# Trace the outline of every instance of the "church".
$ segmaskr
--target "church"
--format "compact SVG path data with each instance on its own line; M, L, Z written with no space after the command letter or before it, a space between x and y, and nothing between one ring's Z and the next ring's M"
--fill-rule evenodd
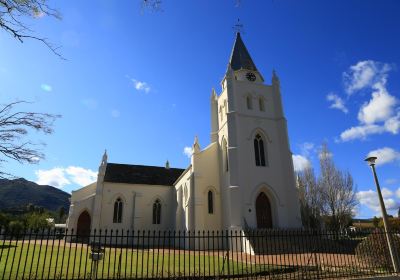
M296 186L286 120L281 99L280 82L275 72L272 73L271 83L267 84L252 59L238 31L234 44L226 72L221 82L221 89L219 93L212 89L210 100L211 122L210 144L202 150L196 137L193 145L190 165L185 169L171 168L168 162L163 167L110 163L105 152L99 169L97 181L72 193L70 210L67 225L68 229L84 235L94 229L133 230L234 230L276 228L301 228L301 220L298 193Z

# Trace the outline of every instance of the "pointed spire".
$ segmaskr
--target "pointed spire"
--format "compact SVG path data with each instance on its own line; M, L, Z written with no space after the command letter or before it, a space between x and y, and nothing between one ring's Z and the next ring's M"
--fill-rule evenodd
M103 165L107 164L108 157L106 148L105 151L102 157L102 160L101 165Z
M217 100L217 96L216 92L214 88L212 88L211 99L211 101L216 101Z
M170 164L168 160L167 159L165 166L166 169L170 169Z
M272 84L275 85L279 86L280 85L280 81L278 76L275 70L276 69L273 69L272 76Z
M247 49L242 40L239 32L236 33L236 38L230 59L230 64L233 70L238 70L243 69L255 71L258 71Z

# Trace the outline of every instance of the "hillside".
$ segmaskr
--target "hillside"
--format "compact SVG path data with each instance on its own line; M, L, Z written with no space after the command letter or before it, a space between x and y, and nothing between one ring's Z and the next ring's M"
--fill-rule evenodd
M40 206L52 211L57 210L61 205L68 211L70 203L69 199L71 195L54 187L46 185L40 185L22 178L12 180L4 179L0 179L0 210L5 209L18 208L26 205L30 203L36 206Z

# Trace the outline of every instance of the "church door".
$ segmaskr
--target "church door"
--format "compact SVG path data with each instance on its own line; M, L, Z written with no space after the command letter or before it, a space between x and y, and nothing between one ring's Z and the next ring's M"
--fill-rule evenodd
M78 219L77 226L77 235L78 239L82 241L89 240L90 231L91 223L91 218L88 212L86 211L85 211L81 213Z
M265 193L261 192L258 196L256 200L256 210L257 224L257 228L261 229L264 228L272 228L272 223L271 206L268 198Z

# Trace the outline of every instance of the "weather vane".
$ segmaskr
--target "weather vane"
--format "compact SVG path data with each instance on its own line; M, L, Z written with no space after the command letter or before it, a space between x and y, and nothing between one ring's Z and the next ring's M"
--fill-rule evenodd
M242 23L241 23L239 18L238 17L237 23L232 27L235 33L244 33L243 30L244 27Z

